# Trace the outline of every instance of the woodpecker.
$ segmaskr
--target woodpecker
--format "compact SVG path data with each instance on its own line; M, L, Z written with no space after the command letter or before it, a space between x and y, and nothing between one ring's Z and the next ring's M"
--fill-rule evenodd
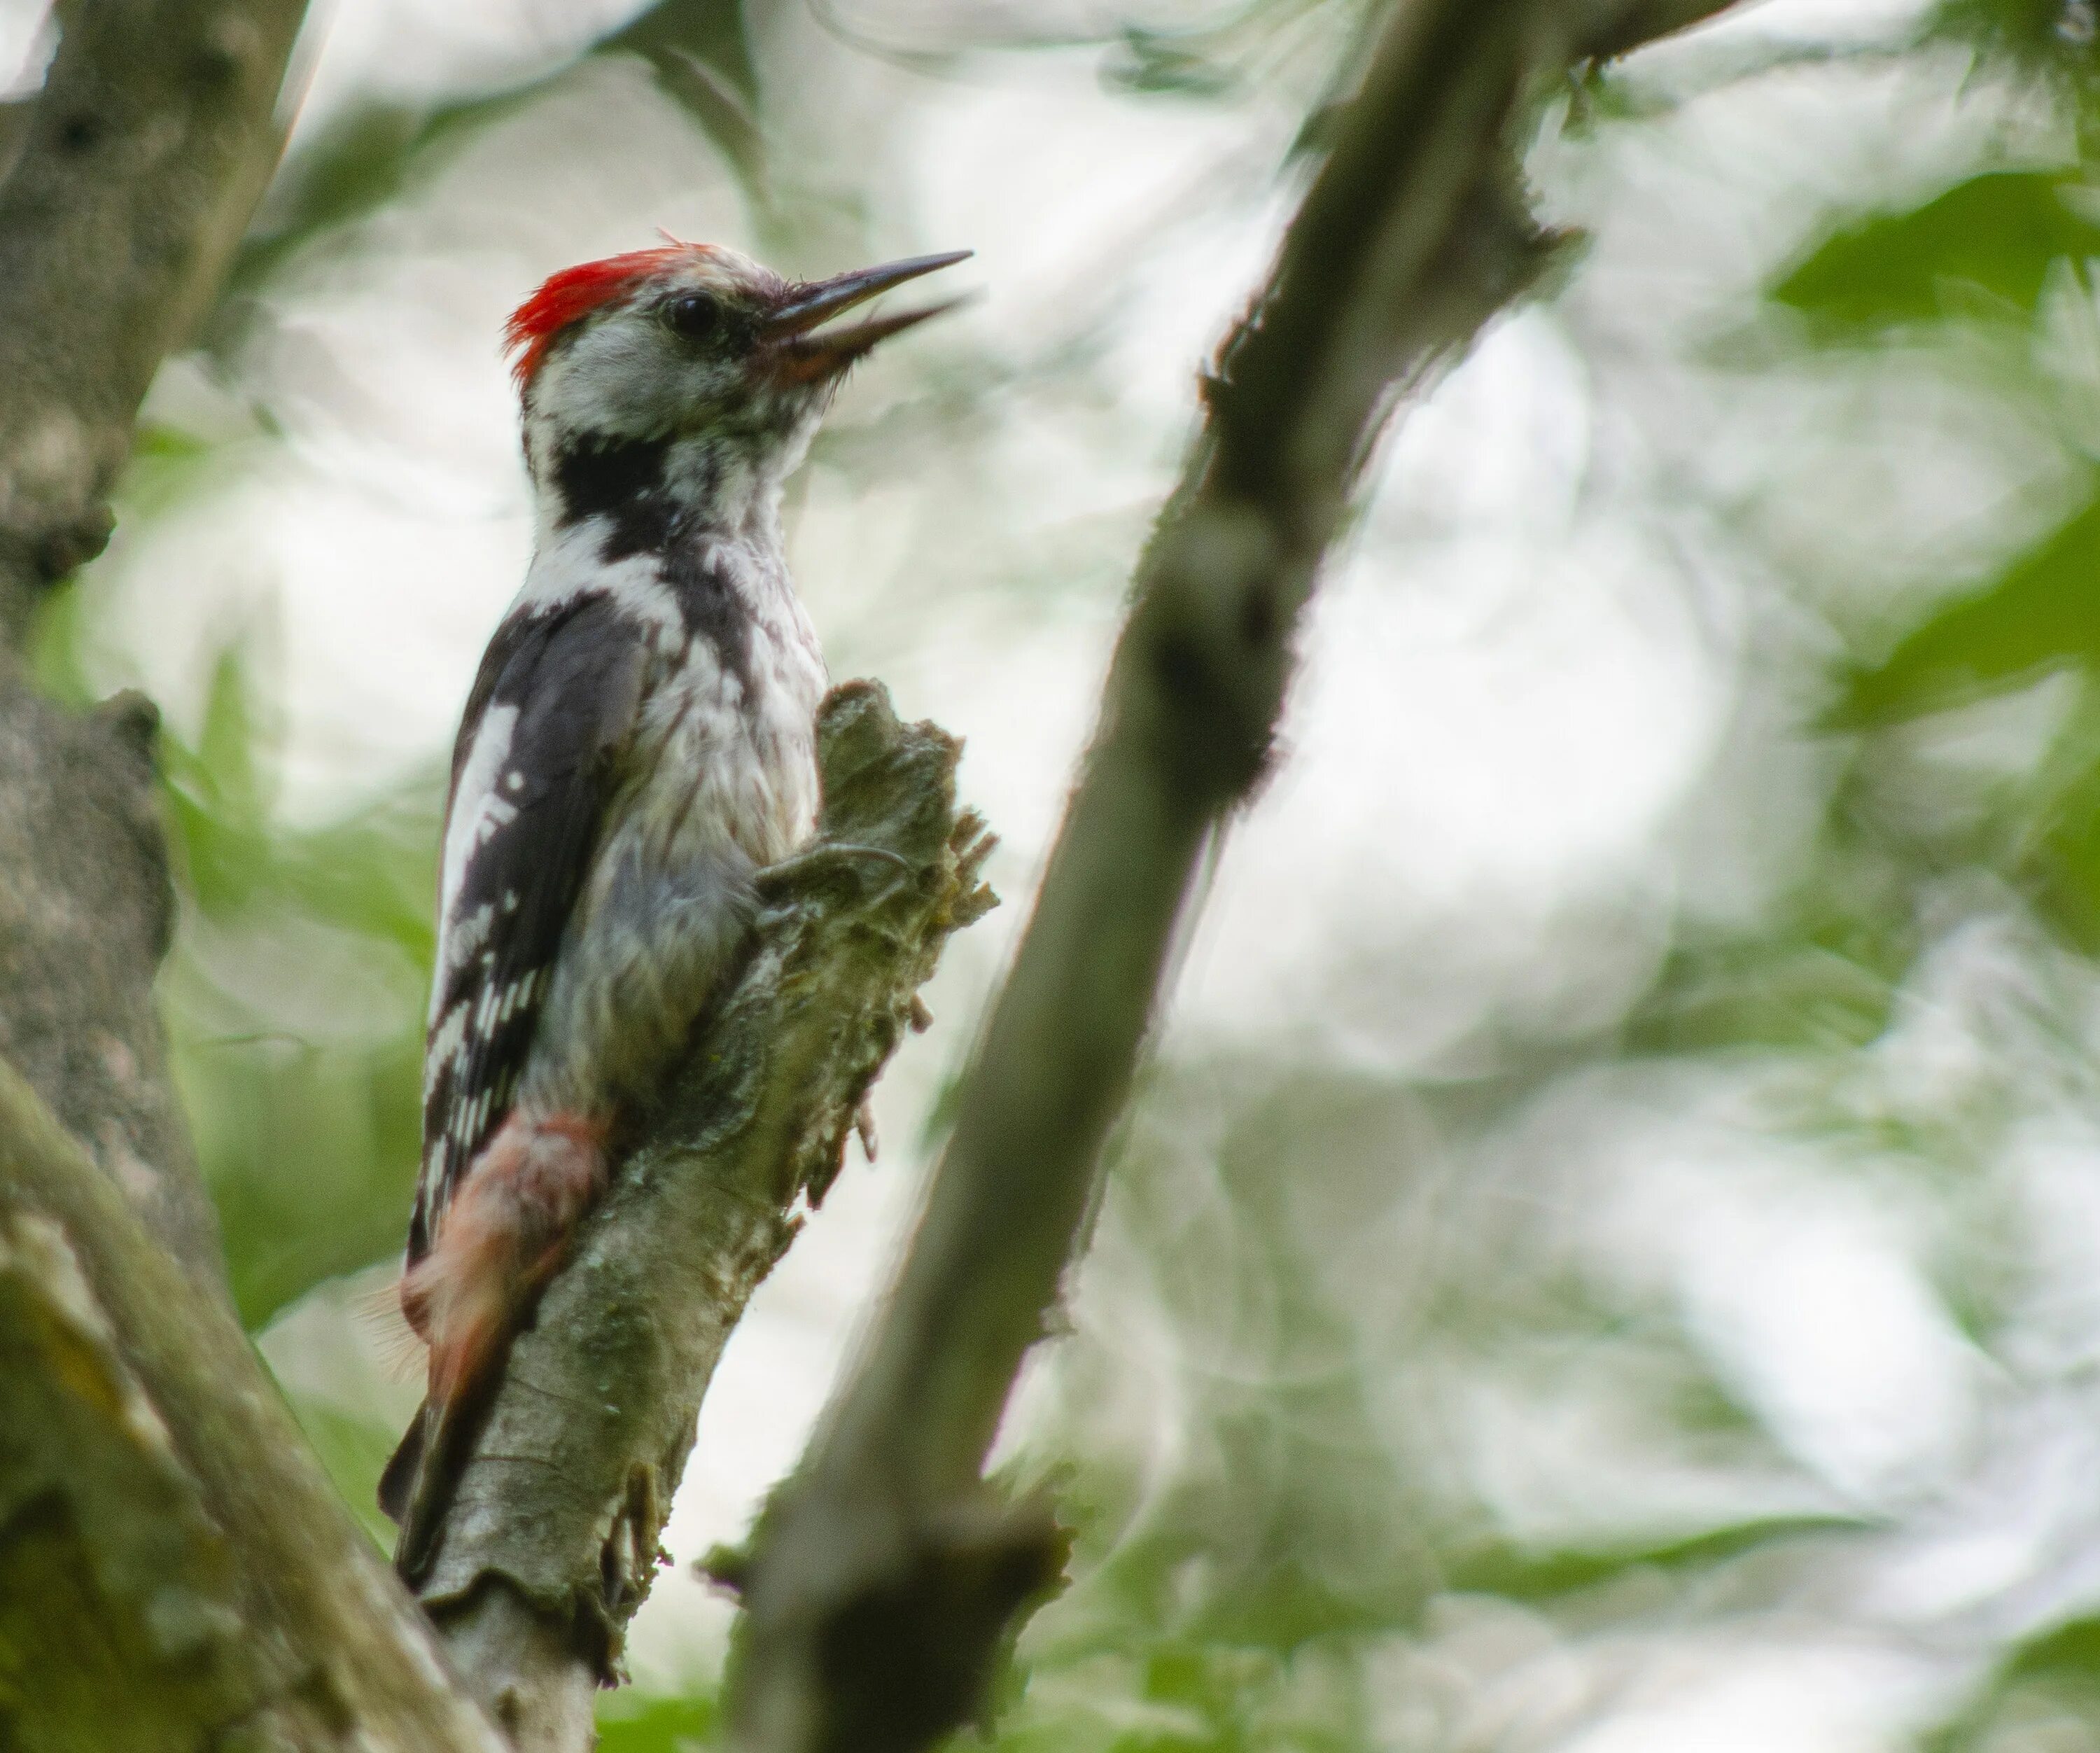
M749 928L756 872L791 854L812 831L818 800L814 719L827 677L818 644L784 563L779 499L845 370L880 341L949 307L943 304L833 327L829 320L893 286L965 258L967 251L915 258L812 282L790 281L726 247L674 242L569 267L542 284L507 322L536 514L535 551L521 591L485 650L457 739L443 840L436 956L425 1061L422 1155L399 1293L403 1314L429 1348L426 1402L382 1481L381 1503L402 1526L395 1561L412 1580L424 1569L467 1441L514 1335L604 1184L624 1120L658 1086Z

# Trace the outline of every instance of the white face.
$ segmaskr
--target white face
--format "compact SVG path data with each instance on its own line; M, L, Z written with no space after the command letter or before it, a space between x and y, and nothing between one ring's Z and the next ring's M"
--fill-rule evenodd
M821 388L783 373L760 329L761 320L790 293L787 281L730 249L715 248L694 254L595 311L559 335L534 374L525 396L527 421L615 439L650 439L704 432L760 446L798 448L826 399Z

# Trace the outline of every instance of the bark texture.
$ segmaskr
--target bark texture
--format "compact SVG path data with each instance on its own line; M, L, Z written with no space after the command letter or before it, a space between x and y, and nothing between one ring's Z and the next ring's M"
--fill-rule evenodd
M592 1689L613 1678L624 1627L646 1593L659 1561L659 1536L693 1442L698 1408L722 1348L750 1296L832 1182L868 1088L907 1029L948 937L994 904L977 873L991 844L979 819L955 802L956 742L931 724L900 724L880 686L855 682L832 691L818 720L823 799L818 838L807 852L761 875L762 907L750 957L702 1031L686 1068L627 1156L510 1357L417 1589L466 1680L527 1753L587 1746Z
M64 9L64 33L45 83L24 125L18 156L0 189L0 621L17 633L39 589L99 550L110 528L105 496L128 454L135 413L161 360L200 320L277 157L280 139L275 112L304 0L85 0Z
M172 904L152 780L153 711L143 700L124 699L83 718L36 694L13 652L44 589L101 549L111 524L106 496L127 454L136 409L164 353L188 334L210 297L279 152L276 104L304 0L82 0L63 10L64 33L42 90L8 131L14 159L0 184L0 1056L20 1070L174 1253L212 1284L223 1279L215 1225L167 1080L151 987L167 943Z
M171 1753L211 1747L438 1753L500 1753L503 1742L449 1678L414 1605L335 1495L224 1303L168 1256L25 1083L0 1065L0 1744L27 1753Z
M1140 563L1099 722L1017 956L968 1073L923 1220L880 1324L793 1477L774 1497L745 1560L726 1568L747 1608L730 1704L734 1744L770 1753L910 1753L981 1713L990 1673L1024 1607L1056 1585L1065 1548L1046 1505L1005 1504L980 1475L1022 1357L1043 1334L1096 1191L1103 1141L1128 1092L1176 931L1207 848L1264 771L1288 678L1295 626L1394 398L1462 349L1532 280L1552 245L1529 218L1516 156L1533 104L1577 64L1720 8L1669 0L1402 0L1387 13L1357 88L1318 130L1327 148L1268 281L1224 345L1205 387L1208 417Z
M128 695L80 716L34 693L14 647L43 589L99 549L109 526L106 500L153 369L201 311L278 152L276 102L302 8L295 0L82 0L62 9L64 33L42 92L10 115L0 198L0 1745L26 1753L159 1753L209 1747L500 1753L496 1733L448 1677L424 1623L324 1481L230 1311L211 1213L167 1079L152 984L169 939L173 905L153 777L154 711Z
M216 1224L167 1075L152 980L167 949L174 913L155 782L153 744L157 715L143 696L121 695L87 716L68 713L32 691L16 660L0 650L0 1055L32 1083L162 1241L207 1284L222 1283Z

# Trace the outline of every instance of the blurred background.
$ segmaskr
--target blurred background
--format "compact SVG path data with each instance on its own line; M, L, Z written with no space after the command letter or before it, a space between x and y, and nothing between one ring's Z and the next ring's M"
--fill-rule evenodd
M2089 0L1772 0L1590 78L1548 113L1527 158L1542 215L1572 234L1561 272L1406 417L1310 621L1281 768L1224 850L1059 1342L1035 1358L1001 1442L1010 1476L1054 1485L1080 1535L1075 1583L1026 1633L995 1735L1012 1750L1389 1749L1399 1753L2070 1753L2100 1746L2100 20ZM139 685L162 702L186 907L165 1003L245 1318L356 1508L415 1400L360 1303L390 1276L408 1208L442 765L478 652L524 569L529 520L497 326L543 274L673 231L809 273L966 245L980 302L889 348L848 386L788 507L797 572L832 661L968 739L964 788L1004 837L992 874L1010 904L951 946L933 1010L880 1088L880 1163L854 1161L729 1348L631 1650L634 1687L604 1702L608 1753L708 1746L730 1612L690 1573L792 1460L907 1221L973 1022L1012 942L1088 723L1132 558L1190 430L1193 373L1264 267L1300 179L1292 142L1360 52L1365 0L316 0L287 158L209 331L155 386L112 545L42 627L43 674L71 695ZM0 0L0 82L33 91L52 42L39 0Z

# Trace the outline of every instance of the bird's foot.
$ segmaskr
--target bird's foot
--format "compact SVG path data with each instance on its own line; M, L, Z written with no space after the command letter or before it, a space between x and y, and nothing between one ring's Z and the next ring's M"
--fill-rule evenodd
M854 881L860 881L854 861L862 860L887 863L908 874L915 873L915 867L902 855L887 848L842 841L823 841L757 872L753 883L761 898L774 899L794 885L832 873L854 872Z

